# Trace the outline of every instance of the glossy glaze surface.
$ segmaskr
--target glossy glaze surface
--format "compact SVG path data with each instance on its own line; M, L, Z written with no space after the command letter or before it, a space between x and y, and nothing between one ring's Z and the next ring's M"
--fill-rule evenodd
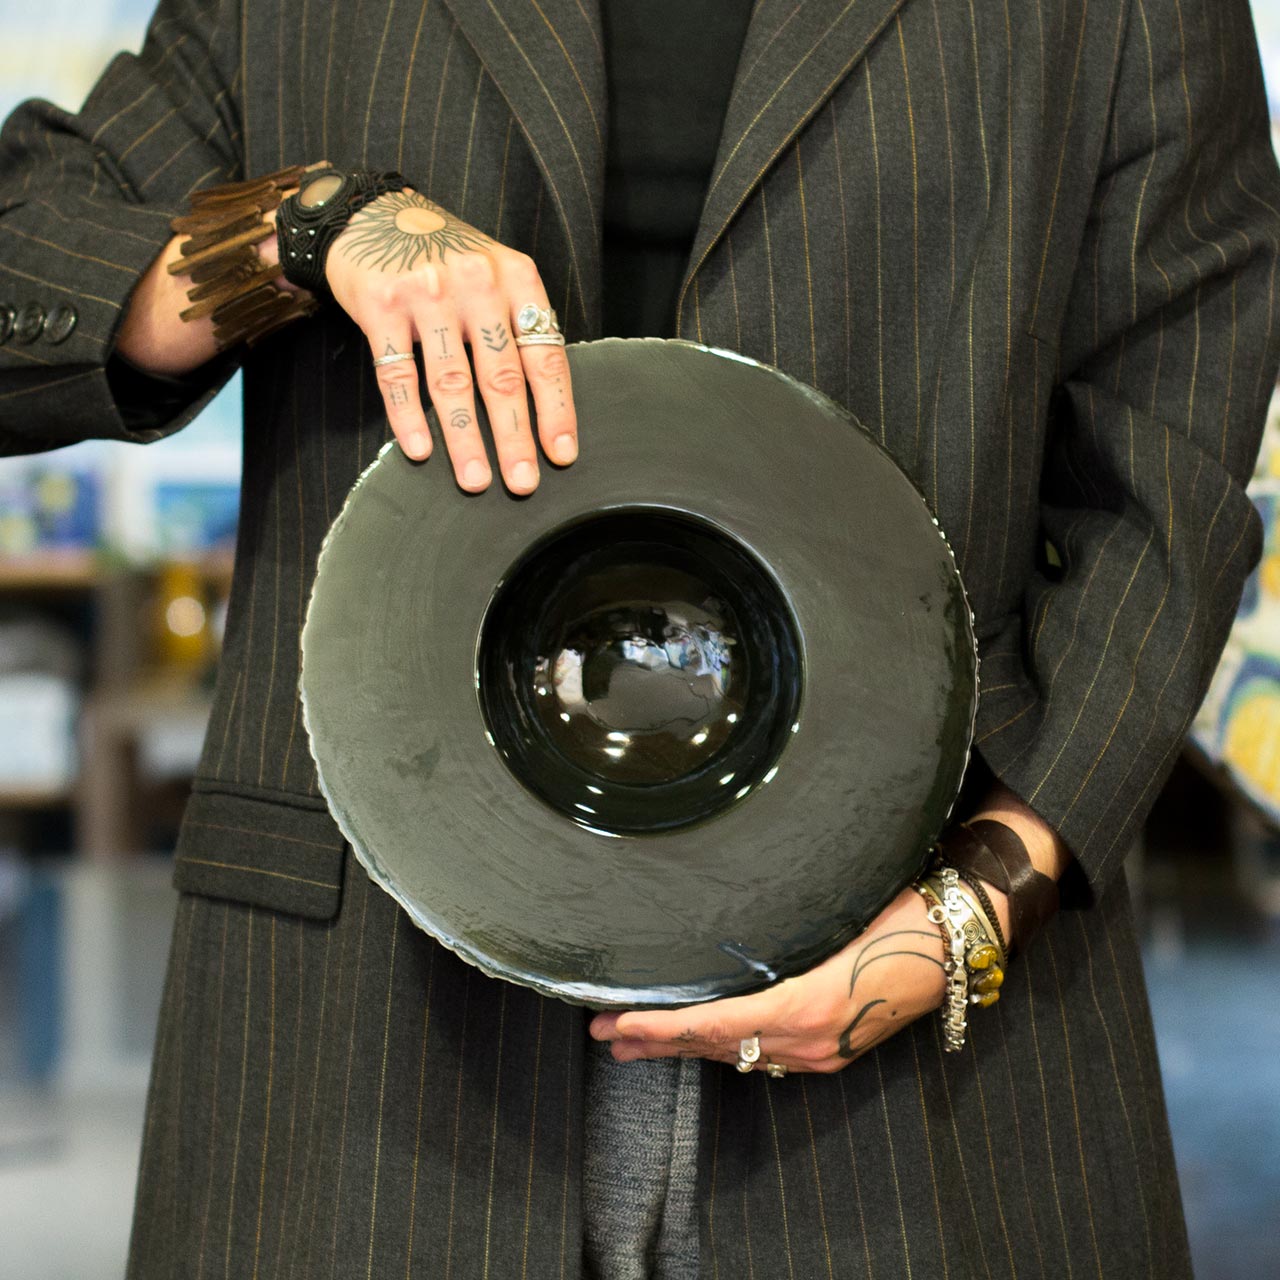
M954 800L967 758L976 701L976 661L969 609L949 550L920 495L884 450L836 405L776 371L684 342L610 340L569 348L584 446L578 463L562 472L546 467L539 490L521 501L496 486L476 498L462 494L439 463L415 465L390 446L355 487L324 548L304 633L303 708L325 798L366 869L425 929L487 972L592 1006L673 1005L746 991L809 967L853 936L921 868ZM733 591L744 575L668 553L672 538L654 533L664 519L670 529L720 531L777 591L773 612ZM498 586L548 538L596 528L566 559L580 570L534 590L485 642L486 628L503 610ZM614 804L609 826L566 815L580 800L579 782L618 797L661 796L665 804ZM636 518L652 522L631 562L600 517ZM672 790L699 778L726 806L675 813ZM720 788L714 763L756 731L742 774ZM610 732L631 735L637 751L609 756ZM754 608L787 624L771 638ZM789 627L795 662L777 660ZM784 676L763 680L767 657Z

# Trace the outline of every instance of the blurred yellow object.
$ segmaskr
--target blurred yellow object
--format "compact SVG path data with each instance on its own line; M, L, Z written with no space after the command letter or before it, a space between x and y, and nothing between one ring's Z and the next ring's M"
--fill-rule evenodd
M195 670L202 668L210 658L210 631L206 606L204 579L197 566L188 562L174 561L163 566L159 574L156 602L156 645L158 658L165 666Z
M1280 691L1261 689L1240 699L1228 722L1223 754L1224 760L1280 806Z
M1272 554L1265 557L1259 568L1259 580L1262 591L1267 595L1280 600L1280 554Z

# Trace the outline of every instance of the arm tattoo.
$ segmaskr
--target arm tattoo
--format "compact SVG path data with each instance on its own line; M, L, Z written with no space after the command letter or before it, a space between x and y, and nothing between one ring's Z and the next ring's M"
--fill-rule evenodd
M480 328L484 345L495 352L502 352L509 344L509 338L504 324L500 322L492 329Z
M417 192L389 192L357 212L339 238L344 243L344 250L357 265L368 265L373 269L406 272L420 263L445 262L449 251L464 252L482 249L493 243L489 238Z

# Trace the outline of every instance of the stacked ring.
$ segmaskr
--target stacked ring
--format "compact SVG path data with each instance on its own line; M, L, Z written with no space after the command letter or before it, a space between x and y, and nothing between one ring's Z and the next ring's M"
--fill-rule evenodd
M533 303L523 305L517 314L515 322L515 342L517 346L548 345L565 346L565 339L560 330L555 311L550 308L542 308Z

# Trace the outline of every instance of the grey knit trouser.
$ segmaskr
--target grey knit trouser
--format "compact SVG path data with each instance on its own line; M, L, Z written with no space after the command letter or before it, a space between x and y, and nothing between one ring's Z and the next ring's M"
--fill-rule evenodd
M620 1064L613 1060L607 1043L589 1042L586 1070L584 1179L584 1273L587 1280L698 1280L699 1249L696 1183L701 1061L666 1059Z

